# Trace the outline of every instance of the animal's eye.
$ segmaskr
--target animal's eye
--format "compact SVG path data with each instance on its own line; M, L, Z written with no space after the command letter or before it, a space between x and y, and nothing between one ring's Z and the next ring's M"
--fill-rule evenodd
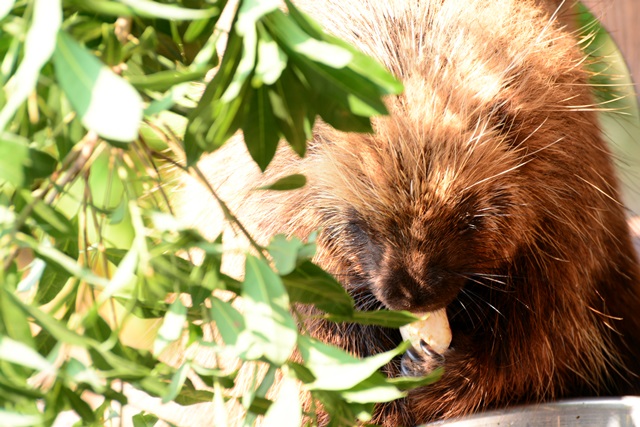
M362 246L369 242L369 237L365 230L365 226L361 221L357 220L352 220L347 223L345 227L345 231L349 237L357 246Z
M462 216L459 225L458 230L459 228L459 234L465 234L469 233L474 232L480 229L482 224L482 216L469 212L465 212Z

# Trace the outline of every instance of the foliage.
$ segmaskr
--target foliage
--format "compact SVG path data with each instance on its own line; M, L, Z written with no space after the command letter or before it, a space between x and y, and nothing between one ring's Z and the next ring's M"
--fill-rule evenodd
M400 398L405 388L434 380L397 382L386 378L377 370L407 347L402 345L393 351L361 360L298 332L294 303L316 303L330 320L372 322L396 328L415 319L407 313L356 315L351 298L333 278L311 263L314 243L276 237L268 248L258 247L247 259L244 284L221 274L221 245L206 241L196 230L185 228L173 217L160 170L169 163L197 177L202 175L196 164L200 154L218 149L234 132L242 131L251 155L262 169L269 164L282 137L302 156L317 116L340 130L370 131L369 115L387 113L380 96L399 92L402 86L375 62L325 32L288 2L288 13L279 9L279 0L244 0L236 7L231 32L222 31L219 17L227 1L189 0L21 0L4 2L0 10L0 65L4 88L0 93L0 258L2 262L0 302L0 425L52 425L62 411L73 410L83 425L100 425L119 415L112 409L127 402L122 383L183 406L205 401L216 405L219 425L224 425L225 401L236 399L246 408L246 425L263 414L267 425L300 425L303 415L314 425L318 406L330 412L333 426L369 420L375 402ZM223 357L240 357L246 366L268 364L268 374L238 398L230 395L237 372L203 364L191 356L171 366L159 360L169 347L185 354L200 345ZM269 190L285 190L305 185L304 176L294 175L274 183ZM275 403L266 398L278 372L284 377L282 389ZM302 407L296 381L312 394L313 405ZM153 425L158 418L140 413L133 418L134 425ZM213 343L206 338L209 325L216 324L222 340ZM184 253L193 248L205 254L201 263L195 263ZM243 313L232 304L237 295L243 297ZM303 357L296 363L289 359L296 349ZM227 39L220 64L217 48ZM210 82L205 76L214 67L219 67Z

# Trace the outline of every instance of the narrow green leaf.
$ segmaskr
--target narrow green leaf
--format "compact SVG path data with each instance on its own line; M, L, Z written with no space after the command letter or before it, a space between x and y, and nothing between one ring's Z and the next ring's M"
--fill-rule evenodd
M292 378L286 377L283 381L280 391L277 398L267 411L262 424L266 427L300 427L302 419L302 408L300 400L300 390L297 384Z
M62 21L62 12L60 0L34 0L33 5L33 18L25 39L24 54L23 59L15 74L9 81L5 87L7 102L0 112L0 131L4 130L16 111L34 89L41 69L51 57L56 46L56 37Z
M86 425L90 425L96 422L97 418L91 406L87 403L79 396L79 392L75 392L65 387L62 388L62 393L68 401L71 408L73 410L81 417L83 421Z
M47 313L24 303L16 296L13 293L3 289L5 295L12 299L14 304L30 316L34 318L35 322L45 329L56 339L63 342L85 348L94 344L92 340L86 338L69 329L58 320Z
M362 359L357 358L336 347L330 346L314 339L302 335L298 336L298 347L306 366L317 379L307 387L311 389L334 390L349 390L370 377L394 357L404 352L408 347L409 343L404 343L397 348L393 350Z
M277 365L285 363L293 351L298 333L295 323L289 311L289 300L285 289L279 277L271 269L266 262L248 254L246 258L245 277L242 293L244 300L244 315L246 327L253 335L261 340L260 346L265 358Z
M198 19L200 20L195 20L189 23L188 27L183 36L183 40L187 43L193 42L210 26L211 20L209 19Z
M262 171L264 171L275 155L280 137L274 115L271 107L267 89L262 87L255 91L252 97L249 112L242 127L244 135L244 140L249 152Z
M345 322L356 323L364 325L377 325L390 328L398 328L405 325L419 320L419 318L411 313L406 311L375 310L377 311L354 311L351 315L343 316L333 314L325 316L326 319L336 322Z
M0 20L5 18L11 11L15 3L15 0L4 0L0 5Z
M48 264L52 263L79 279L101 288L108 286L108 280L95 274L90 270L79 265L75 259L71 258L57 249L46 245L37 241L29 236L18 234L16 237L19 242L26 246L31 248L41 258Z
M266 373L260 382L260 384L254 391L253 389L255 385L251 385L247 391L242 395L242 404L248 411L243 422L243 426L249 427L254 425L259 413L252 410L256 401L260 399L264 399L274 383L278 368L274 365L270 365ZM258 379L257 374L257 370L254 370L253 382L255 383Z
M340 69L346 67L354 56L346 49L342 47L322 41L312 37L301 29L294 20L286 15L280 10L269 15L265 21L269 29L279 42L300 55L305 57L314 62L323 64L334 69Z
M173 376L170 384L168 389L166 393L162 398L162 403L167 403L174 400L180 393L185 382L188 374L191 368L191 364L189 362L185 362L177 369Z
M257 42L257 32L255 27L248 31L242 36L242 52L241 57L232 79L221 98L222 103L229 103L238 97L247 80L254 70L256 60Z
M219 382L214 382L214 396L213 400L214 406L214 414L216 414L213 420L213 427L228 427L228 422L227 407L226 409L222 388Z
M281 78L276 81L274 85L268 88L270 99L274 114L278 123L280 131L297 154L302 157L306 151L306 141L311 138L312 130L315 119L315 112L311 109L310 102L312 97L300 80L294 71L287 67L282 73Z
M194 363L192 366L193 369L208 387L213 387L214 382L218 381L224 388L233 388L235 383L234 382L237 373L232 373L230 374L220 369L213 369L204 367Z
M249 32L255 29L256 24L258 20L269 13L278 9L280 5L280 0L246 0L241 3L241 6L238 11L238 17L236 25L236 29L241 36L245 36Z
M20 304L16 304L15 299L16 289L19 276L15 268L9 268L4 274L2 288L6 293L0 293L0 329L1 333L14 341L19 342L28 347L32 348L36 347L35 340L33 339L30 320Z
M171 20L196 20L212 18L219 15L220 11L217 7L213 7L205 9L190 9L169 4L164 4L149 0L119 0L121 3L130 7L135 11L137 15L150 18L157 18Z
M279 179L275 182L271 184L256 188L260 190L289 191L290 190L298 189L306 185L306 177L301 174L293 174Z
M207 70L203 69L199 69L191 71L186 71L168 70L146 75L135 75L127 76L126 79L131 85L137 89L142 90L165 91L181 83L202 79L206 74Z
M242 46L242 40L233 30L229 36L224 56L220 66L213 79L208 84L197 106L189 116L189 123L186 130L184 143L188 166L194 164L205 150L212 151L220 147L225 140L239 128L239 123L235 124L234 119L240 105L223 103L220 99L233 78L241 58Z
M169 310L165 316L163 322L158 331L157 337L154 343L153 352L155 355L159 354L171 343L179 339L183 331L187 315L187 310L180 300L176 299L171 305Z
M370 377L361 382L355 386L347 390L341 391L340 394L344 399L350 402L360 403L379 402L389 402L403 397L407 395L392 384L388 383L386 378L380 373L376 372Z
M46 268L46 263L40 259L36 258L30 264L27 268L28 272L26 276L18 283L17 288L17 292L25 292L31 290L38 282L42 276Z
M104 290L100 295L99 300L102 303L114 296L130 295L135 288L135 284L137 281L136 274L136 270L138 266L139 255L136 247L134 245L127 253L119 264L115 273Z
M46 232L54 237L62 239L68 238L77 234L77 229L71 221L54 206L50 205L39 199L35 199L29 190L25 189L21 189L16 193L14 202L18 211L21 212L25 209L27 205L31 206L31 216L42 228Z
M21 342L17 341L5 336L0 336L0 359L26 367L40 371L46 371L55 374L56 368L35 350Z
M252 82L252 87L258 87L264 84L271 85L275 83L280 77L287 64L287 56L278 46L276 42L272 39L268 32L264 30L264 27L260 26L258 33L258 58Z
M83 125L105 138L121 142L129 142L137 137L142 115L142 99L132 86L105 66L94 56L67 34L61 31L58 35L58 41L54 54L55 74L66 96L82 120Z
M67 283L72 276L69 272L61 268L57 264L51 263L47 263L38 285L38 291L36 295L36 301L39 305L43 305L49 302L57 296ZM56 246L59 251L72 258L77 258L77 241L73 239L56 239Z
M0 426L23 427L31 427L37 425L41 425L43 422L43 416L38 414L25 414L4 409L0 409Z
M75 358L70 358L66 364L64 370L66 374L70 378L77 384L87 384L96 392L105 393L104 378L94 367L87 366Z
M400 94L404 90L402 83L397 79L383 66L377 61L361 52L342 40L332 35L325 32L320 25L307 15L303 13L288 0L285 0L289 14L301 28L313 37L317 38L329 43L337 45L349 51L354 56L349 65L352 69L366 78L378 86L382 94Z
M444 372L443 368L438 368L424 377L403 377L391 378L387 379L387 382L402 390L407 390L429 385L439 380L442 376Z

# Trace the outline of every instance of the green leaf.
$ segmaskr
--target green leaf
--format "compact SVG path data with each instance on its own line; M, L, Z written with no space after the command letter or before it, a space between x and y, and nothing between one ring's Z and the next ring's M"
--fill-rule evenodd
M298 338L298 348L307 368L317 379L307 387L311 389L334 390L349 390L369 378L394 357L404 352L408 347L409 343L404 343L393 350L362 359L355 357L336 347L330 346L314 339L301 335Z
M36 425L40 425L43 421L42 415L38 414L25 414L4 409L0 409L0 426L23 427L31 427Z
M392 384L388 383L386 378L377 371L375 374L349 389L340 392L340 395L349 402L361 403L378 402L389 402L404 397L405 393L401 391Z
M249 110L242 127L245 143L249 152L262 171L264 171L275 155L280 137L276 120L271 107L267 89L262 87L255 91L251 99Z
M220 147L240 126L240 122L235 120L240 110L244 95L229 103L222 102L221 98L234 76L241 58L242 46L242 40L233 30L229 36L224 57L219 68L214 77L207 86L197 106L189 116L189 123L186 130L184 142L188 165L193 165L204 151L212 151Z
M117 296L130 295L135 287L137 280L135 272L138 266L139 256L137 248L134 245L126 254L122 260L118 265L118 267L108 284L100 295L99 300L101 303L106 301L113 296Z
M241 333L245 328L245 322L242 314L238 311L229 303L214 297L210 298L212 307L210 311L212 317L215 321L221 336L226 345L230 346L234 346L238 343L238 339Z
M238 19L235 27L239 35L244 36L249 32L254 30L257 22L264 16L273 11L277 10L280 5L280 0L246 0L242 2L238 12Z
M254 367L252 383L248 390L245 391L242 397L242 405L249 411L245 417L243 425L247 427L254 425L255 421L260 413L253 410L256 405L254 404L260 399L264 399L274 383L276 374L279 369L274 365L270 365L266 373L262 378L258 387L254 391L255 383L258 379L258 372Z
M229 374L227 372L220 369L213 369L204 367L194 363L192 366L193 369L208 387L213 387L214 382L218 382L225 388L233 388L234 386L235 373Z
M77 260L73 259L57 249L46 245L37 241L29 236L18 234L16 237L17 241L30 248L41 258L48 264L54 264L79 279L85 281L90 284L103 288L109 284L108 280L93 273L91 270L84 268L77 263Z
M77 228L68 218L52 205L45 203L43 200L34 198L29 190L23 189L16 193L14 202L17 210L21 213L27 206L31 206L31 216L42 228L46 232L52 236L61 239L69 239L69 236L77 236Z
M288 67L283 71L280 79L276 81L274 85L268 88L272 108L280 131L297 154L302 157L306 151L306 141L311 138L313 125L315 120L315 113L310 104L312 96L301 82L297 74Z
M78 360L74 358L70 358L65 367L65 372L76 384L88 384L95 392L104 393L105 389L104 382L104 377L96 370L92 367L88 367Z
M375 310L377 311L355 311L350 315L346 316L334 315L327 315L325 318L334 322L345 322L356 323L364 325L377 325L390 328L397 328L416 321L420 319L420 318L406 311Z
M190 22L183 36L183 40L187 43L191 43L197 40L200 35L207 30L211 31L210 25L212 21L208 19L201 19Z
M23 186L25 179L24 165L29 162L29 149L27 146L27 141L7 133L0 133L0 179L8 182L17 187Z
M444 372L443 368L438 368L424 377L403 377L391 378L387 379L387 382L402 390L406 390L429 385L434 383L439 380L442 376Z
M289 358L293 351L298 333L295 323L289 311L289 299L286 291L279 277L271 269L266 262L248 254L246 258L245 275L242 291L244 302L244 317L247 330L260 340L260 348L265 358L277 365L281 365Z
M214 412L215 414L213 426L216 427L228 427L228 416L221 385L219 382L214 382L214 396L213 400L214 406Z
M0 131L4 130L15 113L35 88L41 68L47 63L53 53L56 46L56 37L62 21L62 12L60 0L34 0L33 5L33 19L26 36L23 59L15 74L9 81L5 87L7 102L0 112Z
M165 91L181 83L194 81L202 78L206 75L207 69L198 69L193 71L181 71L171 70L161 71L153 74L145 75L131 75L126 77L126 79L134 88L141 90Z
M17 341L5 336L0 336L0 359L26 367L40 371L46 371L55 374L56 368L35 350L21 342Z
M300 27L309 34L314 37L339 46L349 51L354 56L349 65L353 70L372 82L379 88L381 94L400 94L404 90L402 83L397 79L383 66L379 62L368 56L342 40L325 32L319 24L303 13L288 0L285 1L290 15Z
M0 4L0 20L5 18L11 11L15 3L15 0L6 0Z
M17 292L25 292L31 290L40 279L41 278L46 267L46 263L40 259L36 258L30 264L27 268L29 273L21 279L17 286Z
M180 300L176 299L171 305L169 310L165 316L163 322L158 331L157 337L155 341L153 350L154 354L159 354L171 343L180 338L182 333L187 316L187 310Z
M293 174L279 179L275 182L271 184L264 186L259 187L256 189L261 190L286 191L298 189L306 185L306 177L301 174Z
M292 51L302 56L307 58L313 62L323 64L334 69L340 69L345 67L351 62L353 55L346 49L342 47L322 41L312 37L301 29L294 20L289 17L282 12L278 11L270 14L265 21L270 31L277 39L281 45L284 45Z
M187 389L183 388L180 393L173 401L178 404L183 406L187 406L192 405L203 403L211 403L214 398L214 394L209 391L203 390L199 390Z
M153 414L143 413L139 413L132 417L133 427L154 427L159 420L159 418Z
M87 425L91 425L97 421L96 415L93 410L79 395L80 394L71 390L64 386L61 391L69 403L71 409L75 411L82 418L83 422Z
M66 343L82 347L87 347L93 344L92 340L86 338L69 329L58 320L51 316L51 315L24 303L16 296L13 293L3 289L5 295L9 297L13 302L17 306L28 315L34 318L35 322L45 329L57 340Z
M294 237L288 240L283 234L279 234L273 237L267 248L274 262L276 269L280 275L286 275L290 273L295 269L297 260L298 251L302 248L303 244L300 240Z
M72 276L65 270L54 264L47 264L43 272L38 285L38 291L35 300L38 304L43 305L48 303L56 297L62 290ZM38 259L36 260L43 262L42 260Z
M219 15L220 11L217 7L213 7L206 9L190 9L168 4L164 4L149 0L118 0L123 4L132 8L137 15L150 18L157 18L169 20L196 20L212 18Z
M330 275L310 261L302 262L292 273L281 278L292 301L308 304L314 304L319 308L324 311L332 314L350 316L353 312L353 300L340 284Z
M54 172L58 165L58 161L54 157L47 153L30 147L28 156L29 160L24 165L24 170L26 182L30 183L37 179L45 178L49 176ZM12 153L12 159L14 156Z
M281 388L277 398L267 411L264 417L262 426L269 427L300 427L302 419L302 408L300 400L300 390L297 384L292 378L286 377L282 382Z
M191 368L191 364L189 362L185 362L177 369L173 376L170 384L168 389L166 393L162 398L162 403L167 403L174 400L180 393L183 386L187 378L187 376Z
M55 74L66 96L80 117L83 125L105 138L121 142L129 142L137 138L139 128L142 117L142 99L132 86L101 63L98 59L61 30L58 34L58 42L54 54Z
M275 41L271 37L268 32L264 30L264 27L259 26L258 51L258 58L252 81L252 87L259 87L262 85L272 85L278 80L285 69L287 65L287 56L279 47Z

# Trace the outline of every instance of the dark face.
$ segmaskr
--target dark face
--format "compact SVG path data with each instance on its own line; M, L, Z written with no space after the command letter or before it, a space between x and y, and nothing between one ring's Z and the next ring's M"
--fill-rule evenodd
M478 275L489 275L496 270L505 256L501 249L505 249L503 218L507 217L513 206L508 193L496 190L491 197L482 197L472 192L459 197L453 197L445 202L434 200L428 205L428 198L424 199L425 206L416 206L403 216L399 211L393 218L379 219L372 212L368 217L351 209L347 215L348 222L344 229L347 251L353 254L351 260L356 271L367 284L371 293L389 309L425 312L445 307L454 301L469 280L477 280Z

